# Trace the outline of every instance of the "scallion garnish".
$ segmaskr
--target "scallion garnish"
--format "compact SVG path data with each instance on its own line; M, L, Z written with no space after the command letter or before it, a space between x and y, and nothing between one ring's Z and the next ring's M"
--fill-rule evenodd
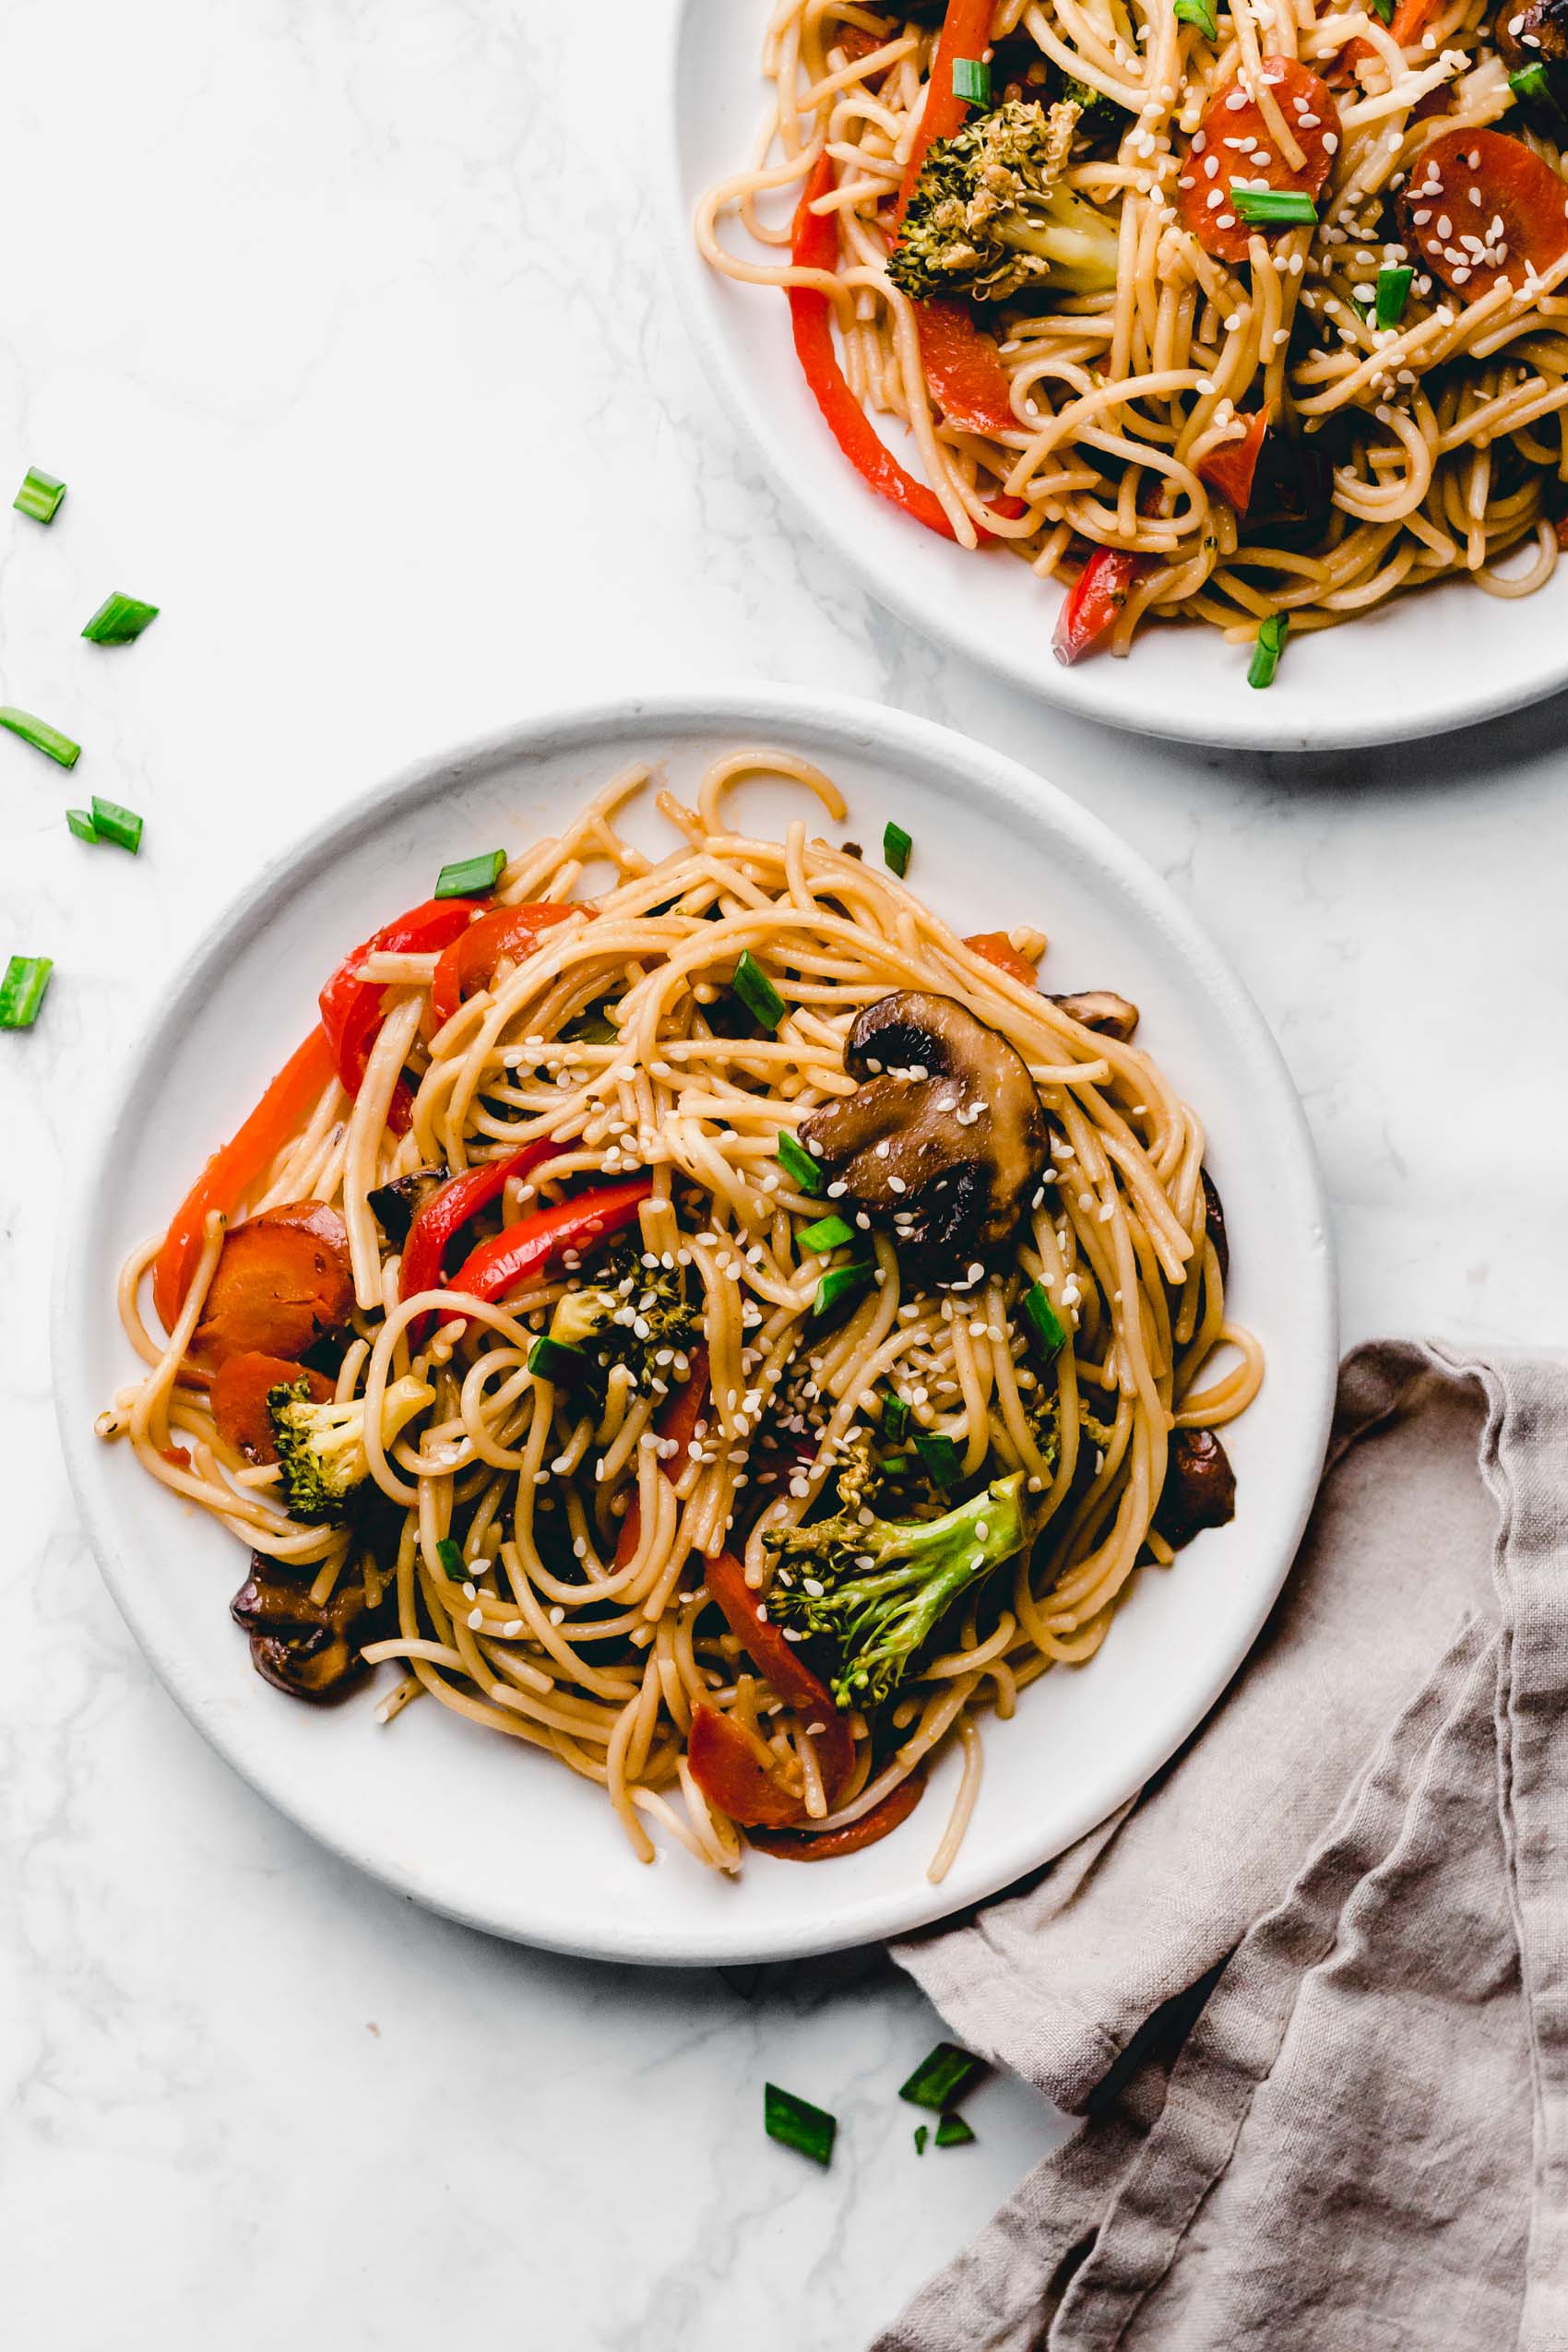
M80 745L46 722L13 707L0 707L0 724L66 768L73 767L80 754Z
M498 849L444 865L438 875L434 894L435 898L475 897L485 897L493 892L506 863L505 850Z
M885 828L884 840L884 855L886 865L900 879L907 875L913 841L909 834L895 823L889 822Z
M992 80L990 65L980 59L955 58L952 67L952 89L955 96L971 105L988 109L992 103Z
M1174 0L1173 14L1177 20L1193 24L1211 43L1217 40L1217 24L1210 0Z
M853 1241L855 1238L855 1230L841 1216L831 1214L803 1229L798 1237L802 1252L809 1253L826 1253Z
M1248 683L1254 688L1265 688L1273 683L1289 631L1289 615L1276 614L1265 620L1258 628L1248 674Z
M443 1574L451 1582L460 1584L467 1580L468 1573L460 1545L455 1540L449 1538L437 1540L435 1548L437 1558Z
M86 624L81 632L82 637L103 646L133 642L158 616L160 608L113 591Z
M94 796L91 802L91 820L96 837L120 846L133 855L137 853L142 838L144 821L139 814L124 806Z
M954 1442L944 1434L917 1430L913 1443L932 1486L942 1489L951 1486L960 1475L961 1458Z
M1380 269L1376 281L1375 297L1375 324L1379 329L1396 327L1402 319L1413 278L1413 267L1385 267Z
M792 1135L781 1132L778 1138L775 1157L800 1191L811 1196L819 1196L825 1189L826 1178L818 1163Z
M793 2094L770 2083L765 2085L765 2126L767 2135L825 2167L830 2162L837 2128L836 2117Z
M776 1031L786 1012L784 1002L765 973L748 950L742 952L736 967L731 984L732 992L757 1023L771 1034Z
M972 2129L963 2118L956 2114L945 2114L940 2120L935 2129L934 2143L939 2148L974 2143L976 2136Z
M51 958L12 956L0 980L0 1028L30 1028L36 1020L53 966Z
M913 1457L907 1453L899 1452L883 1455L880 1466L884 1473L890 1477L901 1477L908 1473L912 1467Z
M910 1418L909 1408L901 1396L890 1392L885 1399L882 1415L881 1428L884 1438L893 1443L899 1443L907 1434Z
M1023 1312L1040 1345L1050 1358L1053 1358L1066 1342L1067 1334L1042 1284L1037 1281L1024 1298Z
M21 487L13 502L14 508L30 518L46 525L53 522L65 493L65 482L30 467L25 475Z
M1372 12L1385 24L1392 24L1395 9L1395 0L1370 0Z
M618 1042L619 1032L602 1012L588 1012L564 1027L559 1033L562 1040L602 1044Z
M90 812L81 809L67 809L66 814L67 826L74 837L89 844L97 844L99 837Z
M873 1261L863 1260L832 1268L822 1277L817 1285L811 1310L813 1316L822 1316L842 1299L858 1291L869 1283L875 1270Z
M1544 65L1537 61L1508 76L1509 86L1515 97L1525 101L1550 102L1551 93Z
M929 2134L929 2127L923 2123L916 2128L912 2136L917 2155L923 2155L927 2144Z
M538 1377L558 1386L568 1384L582 1371L583 1360L581 1350L541 1336L532 1346L528 1360L529 1369Z
M984 2061L949 2042L940 2042L927 2055L899 2089L899 2097L917 2105L940 2111L955 2107L984 2072Z
M1232 181L1229 188L1236 216L1249 225L1285 225L1314 223L1318 217L1314 200L1303 191L1277 190Z

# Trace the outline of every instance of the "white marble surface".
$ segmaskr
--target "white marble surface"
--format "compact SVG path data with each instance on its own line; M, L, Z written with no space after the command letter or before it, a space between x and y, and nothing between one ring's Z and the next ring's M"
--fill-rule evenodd
M0 172L6 244L0 488L36 462L72 485L53 531L0 511L0 688L87 744L74 778L0 737L0 951L53 952L59 968L39 1028L0 1039L7 1637L0 1653L0 2073L5 2076L0 2251L8 2340L64 2352L427 2346L481 2331L529 2345L725 2352L739 2339L850 2352L1014 2183L1055 2128L1031 2093L997 2083L976 2100L977 2148L915 2161L895 2085L934 2032L923 2002L873 1954L742 1985L578 1966L496 1945L406 1908L305 1845L209 1756L152 1681L95 1578L56 1460L42 1334L61 1180L94 1116L98 1078L225 896L329 803L414 755L546 706L628 685L756 676L818 681L944 719L1036 765L1141 844L1236 959L1272 1019L1306 1099L1336 1206L1347 1336L1386 1325L1551 1342L1568 1332L1562 948L1568 837L1561 704L1470 737L1323 763L1200 756L1065 725L909 636L797 532L701 381L661 279L642 121L659 7L631 0L565 11L535 0L168 0L149 12L102 0L10 0L0 46L8 100ZM765 2073L839 2110L841 2156L824 2178L761 2137ZM62 811L94 790L147 813L140 861L72 842ZM101 653L75 633L111 587L165 608L139 647Z

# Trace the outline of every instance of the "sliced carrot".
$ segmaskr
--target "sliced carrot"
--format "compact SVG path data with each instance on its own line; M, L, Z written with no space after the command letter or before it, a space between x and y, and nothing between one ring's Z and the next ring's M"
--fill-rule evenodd
M1490 129L1455 129L1439 134L1418 154L1397 204L1406 243L1419 250L1423 265L1466 303L1479 299L1503 281L1520 287L1529 270L1543 274L1568 251L1568 188L1551 169L1520 141Z
M1002 931L968 935L962 943L1010 976L1031 987L1036 985L1038 977L1035 965L1015 948L1006 933Z
M1292 59L1274 55L1263 63L1259 78L1268 86L1306 161L1301 169L1289 165L1257 101L1236 77L1211 99L1188 150L1177 185L1179 218L1210 255L1234 264L1247 259L1251 229L1236 213L1229 197L1232 181L1303 193L1315 200L1328 176L1340 139L1340 120L1332 91L1323 80ZM1259 233L1278 234L1280 229L1265 227Z
M722 1553L705 1562L705 1581L710 1597L722 1611L731 1629L776 1694L797 1713L814 1742L825 1793L830 1805L849 1777L854 1763L853 1740L847 1724L836 1708L830 1693L802 1655L798 1646L786 1641L783 1631L768 1618L758 1593L746 1584L743 1565L733 1554Z
M334 1396L334 1384L318 1372L269 1353L247 1351L227 1357L210 1384L209 1399L220 1438L255 1465L271 1464L279 1458L267 1402L273 1388L306 1381L313 1402L327 1403Z
M325 1203L311 1201L281 1205L234 1228L227 1236L192 1344L192 1357L208 1371L216 1371L232 1355L256 1351L294 1360L317 1341L342 1329L352 1311L354 1292L346 1227L339 1211Z
M924 1775L916 1771L897 1785L879 1803L855 1821L835 1829L814 1834L809 1831L748 1827L749 1842L759 1850L773 1857L803 1863L837 1858L865 1849L885 1838L912 1813L926 1790Z

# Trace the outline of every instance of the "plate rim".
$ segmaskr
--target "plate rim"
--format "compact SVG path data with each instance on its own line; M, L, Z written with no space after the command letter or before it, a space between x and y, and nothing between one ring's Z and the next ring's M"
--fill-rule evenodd
M1026 667L996 642L955 634L933 622L921 597L903 584L914 573L883 566L790 465L785 442L766 409L753 399L719 310L717 288L696 248L683 178L681 63L689 22L715 0L663 0L662 42L657 64L657 179L664 261L687 332L740 439L761 453L773 484L803 519L814 541L843 564L873 600L928 642L956 657L975 659L1013 688L1075 716L1129 733L1220 750L1326 753L1430 740L1525 709L1568 689L1568 630L1554 659L1546 634L1540 660L1529 675L1438 709L1422 708L1414 725L1415 698L1390 693L1386 719L1336 723L1333 687L1318 695L1310 721L1269 724L1270 703L1265 698L1210 698L1228 723L1214 726L1156 709L1125 708L1128 663L1110 660L1066 669L1051 658L1043 625L1039 665Z
M130 1039L115 1088L75 1171L56 1246L49 1318L56 1423L71 1488L98 1570L153 1673L192 1725L248 1786L318 1844L394 1892L479 1930L544 1950L626 1964L700 1966L804 1957L914 1932L1003 1893L1103 1821L1175 1752L1229 1686L1279 1595L1310 1515L1327 1444L1338 1364L1335 1244L1323 1174L1301 1099L1276 1039L1244 984L1193 912L1139 851L1071 796L1012 758L934 721L844 695L766 683L628 694L561 707L409 763L386 782L370 784L272 858L204 927ZM701 731L760 740L795 729L870 747L885 759L907 752L1013 798L1046 805L1050 822L1134 895L1156 904L1172 946L1190 963L1209 997L1224 1003L1236 1038L1270 1093L1265 1116L1287 1131L1318 1244L1303 1277L1313 1316L1298 1351L1318 1406L1297 1464L1289 1539L1223 1669L1191 1693L1181 1730L1146 1744L1123 1792L1029 1856L1014 1852L984 1888L954 1894L921 1880L899 1895L872 1895L800 1937L766 1934L756 1942L675 1943L607 1910L595 1930L501 1917L480 1903L443 1899L396 1857L368 1854L329 1814L274 1785L217 1693L186 1688L144 1629L134 1597L136 1572L121 1546L92 1419L101 1406L86 1356L91 1318L107 1309L87 1280L94 1218L113 1174L117 1139L136 1114L144 1075L182 1027L186 1004L263 931L282 895L311 880L374 826L393 824L405 808L459 785L467 774L578 748L612 755L624 737Z

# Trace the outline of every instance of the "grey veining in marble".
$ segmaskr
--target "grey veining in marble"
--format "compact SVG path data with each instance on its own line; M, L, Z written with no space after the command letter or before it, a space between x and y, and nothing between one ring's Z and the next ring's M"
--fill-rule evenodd
M819 682L945 719L1035 765L1140 844L1241 966L1277 1033L1309 1108L1338 1217L1346 1337L1390 1326L1550 1343L1566 1329L1563 908L1568 837L1561 705L1435 744L1323 761L1204 756L1073 726L946 659L886 618L797 528L704 385L662 280L641 120L659 12L636 0L560 10L537 0L175 0L134 12L107 0L11 0L0 49L7 92L0 209L9 225L0 365L0 491L34 462L71 483L53 531L0 512L0 698L42 713L88 746L74 778L0 737L0 952L52 952L59 968L39 1028L0 1039L6 1637L0 1653L0 2248L7 2339L30 2352L272 2352L279 2341L396 2350L473 2334L574 2351L730 2352L738 2341L848 2352L982 2221L1058 2128L1028 2092L996 2083L975 2100L976 2148L916 2159L895 2085L934 2033L921 1999L873 1956L727 1980L616 1972L498 1946L406 1907L303 1842L208 1753L152 1681L94 1575L56 1460L42 1333L61 1176L94 1114L95 1084L217 905L340 790L530 710L631 685L759 677ZM826 2178L762 2138L765 2073L839 2111L840 2155ZM94 790L147 813L138 861L72 841L62 812ZM76 633L112 587L160 602L164 615L137 647L101 652Z

